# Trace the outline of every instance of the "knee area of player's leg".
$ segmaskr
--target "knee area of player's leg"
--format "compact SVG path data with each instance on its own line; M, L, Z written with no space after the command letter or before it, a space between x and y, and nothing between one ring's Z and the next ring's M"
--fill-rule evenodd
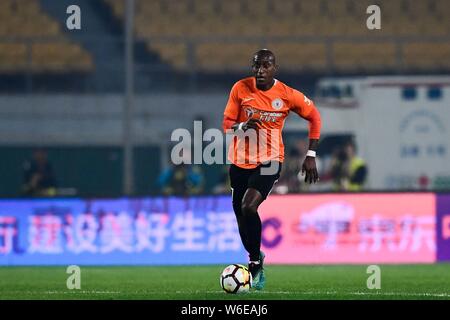
M241 210L243 214L244 215L248 215L257 214L257 208L255 206L248 204L244 202L243 204L242 202Z

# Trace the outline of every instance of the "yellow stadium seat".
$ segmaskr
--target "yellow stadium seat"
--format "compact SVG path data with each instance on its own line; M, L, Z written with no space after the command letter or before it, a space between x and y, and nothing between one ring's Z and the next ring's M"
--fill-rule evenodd
M22 43L0 43L0 71L3 72L16 71L20 70L21 71L25 70L28 62L27 55L27 46Z
M324 2L324 7L326 8L326 12L327 16L332 17L346 18L350 15L349 10L349 0L334 0L332 1L328 1Z
M152 51L157 52L160 56L162 60L174 66L178 70L184 70L188 67L187 54L186 47L184 43L175 43L159 42L161 43L156 42L152 42L148 44L148 49Z
M296 70L300 71L304 70L319 71L325 70L327 65L326 56L326 46L322 43L298 42L272 42L267 45L276 55L280 68L286 70Z
M272 9L271 14L275 16L285 16L294 17L298 15L299 13L300 1L292 0L285 0L283 1L272 1L271 6L272 4Z
M203 17L214 16L216 13L215 2L213 1L198 0L194 0L193 6L194 8L194 14L197 16Z
M52 71L53 72L80 71L88 71L92 69L92 59L85 51L78 47L78 45L66 42L51 42L49 43L36 43L32 45L32 56L31 67L33 71L38 72Z
M322 16L324 13L321 1L313 0L307 0L305 1L299 1L296 3L289 5L291 6L291 10L295 10L296 6L299 8L299 13L298 11L299 16L303 19L306 17L313 19ZM291 14L292 15L295 11L292 11Z
M186 16L192 13L193 12L191 4L193 4L188 0L177 0L173 1L168 0L170 1L165 1L167 13L165 13L169 16L181 18L181 19Z
M207 43L198 45L196 49L196 56L197 64L201 70L208 71L241 71L250 70L252 54L260 49L261 45L257 43L229 43L217 42L215 43Z
M338 42L333 45L333 63L337 70L344 71L369 71L380 70L390 68L394 68L396 65L396 47L394 43L390 42L366 42L362 43L346 42Z
M239 0L228 0L224 1L219 1L218 4L218 12L217 10L218 15L229 18L234 18L232 17L238 16L242 14L242 8L241 1Z
M272 11L270 7L270 1L268 0L259 0L256 2L253 0L243 0L242 2L243 8L245 11L246 16L251 17L253 20L255 17L259 19L264 19L272 15Z
M403 55L404 59L405 67L409 68L426 70L431 68L432 69L441 69L450 70L450 43L419 42L415 43L408 43L403 46Z
M415 19L419 19L423 17L428 17L430 14L430 2L426 0L419 1L415 0L407 0L405 1L406 5L406 9L405 7L408 16Z
M122 18L124 13L124 1L120 0L105 0L111 7L115 16L118 18Z
M0 70L10 72L21 72L27 70L30 62L33 71L76 71L91 70L93 67L93 62L89 53L76 44L64 41L65 37L62 33L58 22L41 10L40 4L39 0L0 0L0 35L16 39L14 43L0 41ZM47 43L32 39L36 37L53 37L58 36L62 41L55 43ZM29 54L31 58L29 62Z
M397 67L396 37L423 36L450 36L450 19L445 15L450 9L450 0L326 0L262 0L258 1L246 0L137 0L136 30L137 36L149 40L148 49L158 53L164 61L181 70L187 65L188 42L193 45L197 62L201 70L211 71L242 70L248 66L248 52L269 44L275 48L276 54L294 70L326 70L328 66L326 46L331 43L329 55L333 57L337 69L344 71L372 71ZM368 30L366 26L367 14L367 7L373 3L381 7L381 30ZM123 0L104 0L114 8L114 12L123 18ZM414 65L414 59L419 59L418 65L426 65L428 60L415 49L418 54L409 54L407 65ZM182 40L171 44L156 45L154 41L165 37L175 37ZM336 42L336 39L347 38L351 41L354 35L365 42ZM11 31L0 27L0 35ZM311 41L315 36L324 37L315 42ZM255 38L254 43L245 43L247 39ZM394 37L388 40L377 39L385 36ZM32 27L27 27L24 32L31 32Z

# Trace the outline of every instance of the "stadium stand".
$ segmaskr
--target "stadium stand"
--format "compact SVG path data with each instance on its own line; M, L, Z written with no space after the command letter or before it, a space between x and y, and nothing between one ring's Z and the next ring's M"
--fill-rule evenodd
M43 11L38 0L1 0L0 5L0 73L20 73L26 70L37 73L90 72L94 66L93 60L89 52L82 48L79 44L71 42L61 31L59 23Z
M25 70L27 66L27 46L23 43L0 43L0 72L20 72Z
M87 72L92 69L92 61L88 52L84 50L77 44L65 42L46 43L34 43L32 46L32 71L51 72L65 72L82 71Z
M426 70L437 66L443 69L448 70L450 69L450 43L417 42L415 43L409 43L405 44L404 48L404 62L406 67L410 67L419 68Z
M330 68L342 72L369 71L377 72L402 66L410 70L449 70L448 38L450 34L450 20L444 16L450 9L450 0L427 0L423 1L405 0L398 1L380 0L291 0L279 1L263 0L256 2L249 0L230 0L226 1L204 0L154 0L148 1L138 0L135 30L138 37L148 42L147 48L160 55L161 59L169 63L177 70L183 70L191 64L206 72L248 69L248 53L256 48L268 46L275 49L289 70L307 70L321 72ZM370 30L366 29L367 7L372 4L378 4L382 11L382 30ZM103 0L110 5L116 17L122 20L124 15L123 0ZM427 43L427 37L448 37L432 43ZM191 46L193 53L192 61L188 58L189 52L187 46ZM163 38L172 38L171 43L161 43Z
M372 43L368 42L364 43L349 43L342 42L334 44L333 48L334 65L341 71L348 71L367 72L383 68L394 68L396 63L396 52L394 43L387 42L379 43Z

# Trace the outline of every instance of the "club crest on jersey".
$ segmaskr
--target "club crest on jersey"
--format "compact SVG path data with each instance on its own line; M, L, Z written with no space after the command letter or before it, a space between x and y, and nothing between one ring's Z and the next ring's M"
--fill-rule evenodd
M278 110L280 110L283 106L283 101L279 98L277 98L271 101L273 102L271 104L273 109Z

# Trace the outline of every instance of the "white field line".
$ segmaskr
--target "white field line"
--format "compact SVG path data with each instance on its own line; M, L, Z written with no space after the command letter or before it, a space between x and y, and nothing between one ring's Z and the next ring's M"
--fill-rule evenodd
M87 290L78 290L74 289L72 290L65 290L57 291L59 290L53 291L46 291L43 293L50 294L71 294L75 293L80 294L119 294L122 292L118 291L103 291L91 290L93 291Z
M450 297L450 293L406 293L388 292L384 293L384 292L375 293L365 292L352 292L348 294L355 295L370 295L389 296L394 296L398 295L407 296L411 296L436 297Z
M323 295L364 296L382 297L385 296L399 296L422 297L446 297L450 298L450 293L422 293L400 292L385 292L381 291L369 292L349 292L327 291L267 291L253 291L248 294L261 295L279 294L282 295ZM53 294L92 294L96 295L109 294L141 294L142 296L151 295L165 295L178 294L182 295L191 294L221 294L221 293L225 294L222 290L206 291L197 290L175 291L126 291L128 292L114 291L88 290L54 290L50 291L26 291L8 292L11 293L17 293L37 295L46 294L52 295Z
M268 291L265 290L261 291L253 291L249 294L270 294L293 295L339 295L374 296L398 296L437 297L450 297L450 293L421 293L399 292L385 292L381 291L371 292L349 292L327 291L272 291ZM224 291L196 291L194 292L190 291L190 293L221 293ZM174 292L180 294L185 294L188 292L179 291ZM169 292L166 293L169 294Z
M75 290L70 290L66 289L68 290L61 290L41 291L11 291L8 293L12 293L33 294L39 295L44 294L93 294L119 294L122 292L118 291L107 291L87 290L79 290L73 289Z
M345 295L368 296L401 296L434 297L450 297L450 293L421 293L399 292L384 292L380 291L374 292L346 292L328 291L302 292L298 292L276 291L261 291L255 293L260 294L270 294L303 295Z

